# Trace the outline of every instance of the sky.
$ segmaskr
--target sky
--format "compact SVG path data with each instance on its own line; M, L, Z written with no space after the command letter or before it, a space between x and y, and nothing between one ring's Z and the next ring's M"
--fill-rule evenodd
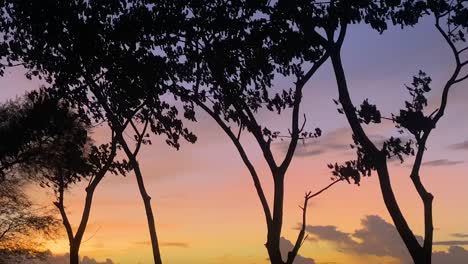
M139 160L153 207L163 260L167 263L252 263L267 264L266 229L264 215L249 174L233 145L219 127L207 116L199 112L198 123L186 124L199 136L196 144L183 144L179 151L169 148L162 138L153 137L153 146L146 146L140 154ZM413 75L422 69L433 78L433 89L430 94L429 109L435 109L439 103L442 85L448 78L454 64L448 47L433 26L433 20L427 19L418 26L404 30L393 28L381 35L362 26L351 26L342 53L352 98L356 105L367 98L379 108L385 117L397 112L409 98L404 85L410 83ZM301 249L296 264L359 263L405 264L411 261L392 223L381 196L377 176L363 178L360 186L342 182L310 201L307 217L308 238ZM421 172L422 181L434 195L434 263L461 263L468 258L468 174L468 103L468 82L455 86L450 95L448 109L431 136ZM332 100L338 97L332 69L328 61L306 86L301 110L307 117L309 130L319 126L323 132L322 137L300 143L286 177L282 247L287 251L297 236L297 228L302 216L300 208L305 192L319 190L331 182L327 163L352 159L354 154L348 146L351 142L351 134L344 116L339 114ZM108 175L97 189L90 219L81 252L86 264L146 264L153 263L145 214L134 176L130 174L125 177ZM423 234L423 219L422 204L409 178L411 159L404 163L390 162L391 180L399 203L413 231L417 234ZM8 71L0 81L0 99L4 101L39 87L39 82L24 79L22 69L16 68ZM267 196L271 201L272 180L261 153L253 140L245 133L242 139L250 158L257 168ZM79 185L66 194L67 211L71 214L71 222L77 226L84 199L84 187ZM281 116L261 113L259 119L261 123L286 132L291 119L287 112ZM55 263L65 263L68 244L66 237L62 236L46 244L56 256ZM395 130L390 122L365 128L376 141L394 134ZM43 205L52 204L52 194L43 189L32 188L30 194L34 201ZM95 130L93 136L97 142L106 141L108 134L103 126ZM274 142L275 155L279 158L284 154L284 142ZM277 86L288 88L287 80L279 80Z

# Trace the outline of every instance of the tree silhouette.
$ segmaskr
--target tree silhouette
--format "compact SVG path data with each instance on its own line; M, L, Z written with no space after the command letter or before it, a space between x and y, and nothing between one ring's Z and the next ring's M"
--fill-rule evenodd
M2 142L2 161L10 161L6 164L11 164L8 171L9 178L19 178L30 183L35 183L43 187L51 187L56 195L54 204L59 210L67 235L70 245L70 263L79 263L79 251L82 239L89 219L94 193L97 187L107 172L125 174L127 168L126 163L114 162L118 145L113 138L112 143L95 146L88 136L89 124L82 120L79 115L72 111L55 99L49 98L45 92L41 90L30 94L18 104L9 104L5 112L11 113L1 131L3 142L14 138L13 143ZM82 216L76 232L74 232L65 209L64 197L66 190L82 180L87 180L86 195ZM28 205L24 198L18 197L18 206L27 207ZM23 135L19 138L12 135Z
M50 210L34 205L24 192L26 181L18 178L9 178L3 179L0 185L0 263L4 264L13 263L18 259L42 257L46 252L41 241L41 239L55 237L58 230L59 223Z
M10 63L21 63L29 70L28 77L36 76L45 80L51 88L49 90L72 107L77 108L80 115L87 115L95 124L105 122L113 132L113 137L120 146L127 157L129 165L135 174L147 217L155 263L160 264L161 260L154 218L149 195L146 190L143 177L137 157L142 145L151 144L148 132L166 135L168 145L178 148L181 137L193 143L196 137L186 129L178 117L178 109L161 98L172 84L171 78L177 78L179 62L172 60L173 39L165 34L174 27L182 10L178 3L157 3L151 8L143 1L113 1L103 2L78 0L79 1L45 1L38 3L27 1L6 1L5 8L7 24L11 29L6 36L6 42L11 55L6 59ZM138 47L150 41L146 37L149 15L158 21L158 26L150 30L154 33L159 32L157 41L150 52L161 49L159 56L146 56L148 51ZM129 139L123 135L134 135ZM146 60L138 60L145 55ZM150 86L157 89L145 89Z
M431 263L433 233L432 204L433 197L422 184L419 171L426 148L426 143L430 134L444 114L447 105L448 95L452 86L468 78L468 74L463 76L462 69L468 62L462 59L462 53L467 51L465 36L467 32L468 11L466 7L466 1L371 1L365 2L355 1L333 1L322 3L317 2L310 4L300 0L303 5L300 12L296 11L296 16L289 14L299 24L299 28L310 29L311 38L320 39L321 44L329 54L335 74L339 95L340 112L345 114L353 133L357 158L343 165L331 164L329 166L335 176L342 178L353 179L355 183L359 184L361 176L369 176L375 169L379 177L380 186L384 201L396 227L415 263ZM412 85L406 86L413 100L405 102L406 108L390 118L401 131L407 131L413 136L413 140L407 142L398 137L393 137L385 141L383 148L378 148L363 128L363 124L378 123L383 119L376 106L365 100L358 110L351 101L341 56L341 50L349 25L363 21L381 33L386 29L388 20L395 24L403 26L416 24L423 14L432 14L435 19L435 27L446 41L453 54L455 61L455 68L452 75L444 86L440 106L435 112L428 114L423 111L427 103L425 94L430 91L430 79L423 71L414 77ZM398 157L402 162L405 155L416 155L410 177L424 205L425 236L423 245L420 245L399 207L392 188L388 168L388 160L393 157ZM283 13L289 7L279 5L278 13ZM302 14L316 14L309 17ZM444 23L448 28L443 28Z
M18 259L41 257L46 253L42 248L41 239L55 236L60 224L50 209L39 207L33 203L25 193L25 189L31 181L39 178L34 175L28 175L29 170L39 159L38 155L44 151L48 136L57 136L60 130L56 125L46 122L46 118L41 118L35 115L37 110L43 107L37 105L33 106L30 99L9 101L0 105L0 210L0 263L12 263Z
M303 224L293 248L283 260L280 250L280 245L283 223L284 185L285 176L293 158L299 140L319 137L322 131L317 128L312 131L306 131L306 118L301 119L300 107L304 85L315 73L328 57L314 40L308 40L292 26L274 18L270 20L263 18L270 15L270 5L265 1L242 1L187 1L185 23L177 33L178 41L175 46L180 49L179 61L185 61L189 76L181 85L171 87L171 92L178 98L186 102L185 109L193 110L198 106L212 118L234 144L251 176L265 216L267 231L266 246L271 263L293 263L305 238L306 213L308 200L319 194L306 193L303 209ZM273 196L273 204L269 203L257 170L246 151L242 137L245 133L253 137L258 145L269 168L274 183ZM285 112L291 115L291 125L287 134L282 134L261 123L260 111L268 111L279 114ZM287 152L281 160L275 159L272 142L281 138L289 140ZM291 86L274 88L274 82L280 77L288 77L294 80ZM296 51L296 43L304 41L308 44L307 49ZM308 55L309 63L305 63L298 56L302 52ZM149 38L157 39L158 35L150 33Z

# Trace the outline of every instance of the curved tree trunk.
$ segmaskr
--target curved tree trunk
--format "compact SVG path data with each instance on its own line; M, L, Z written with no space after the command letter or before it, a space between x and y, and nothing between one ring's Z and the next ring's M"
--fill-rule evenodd
M431 253L432 239L428 251L426 247L422 247L417 240L415 235L410 228L400 209L393 191L385 158L370 140L362 128L356 114L355 109L350 97L348 90L347 83L342 63L339 49L332 51L330 55L335 73L339 94L339 98L345 114L355 137L366 150L373 155L377 156L380 161L376 164L380 187L384 202L398 232L409 252L415 264L431 264ZM432 206L425 202L425 210L426 232L428 220L432 223ZM432 238L432 230L431 237Z

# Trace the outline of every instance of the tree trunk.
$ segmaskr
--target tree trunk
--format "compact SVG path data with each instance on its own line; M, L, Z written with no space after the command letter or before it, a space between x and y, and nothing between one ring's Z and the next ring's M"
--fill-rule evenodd
M283 219L284 192L284 174L274 173L274 193L273 216L272 223L268 225L268 230L267 241L266 245L270 260L271 264L284 264L281 253L281 247L280 243Z
M80 260L79 259L79 245L77 245L73 242L70 242L70 264L79 264Z
M413 258L414 263L417 264L431 264L431 255L427 256L427 254L423 251L421 250L415 258Z
M430 261L426 262L423 249L417 240L415 236L411 230L399 207L394 194L392 188L388 171L386 164L378 166L377 170L379 179L380 186L385 205L391 217L398 232L402 238L415 264L430 264Z
M378 164L376 164L380 187L384 202L398 232L409 252L415 264L430 264L430 257L428 262L425 256L423 247L419 243L409 226L400 209L392 188L389 174L385 158L381 153L369 139L361 126L356 114L356 110L349 95L344 69L342 63L339 49L331 51L330 55L332 62L339 92L339 98L348 121L355 137L366 150L368 152L372 155L378 156Z
M143 201L147 218L148 225L150 236L152 248L154 263L157 264L162 264L161 254L160 253L157 235L156 230L154 217L151 205L151 198L148 194L146 190L144 182L142 173L135 155L129 148L126 142L121 133L116 132L116 137L122 146L132 166L137 182L140 194Z
M138 185L141 196L144 203L150 235L154 260L155 264L162 264L161 253L160 255L158 240L156 230L154 217L151 205L151 198L148 194L145 187L142 174L140 168L138 164L135 159L134 164L134 170Z
M266 246L270 261L271 264L284 264L284 262L281 255L280 244L280 239L275 238L278 236L276 231L270 230L268 232L268 240L265 246Z

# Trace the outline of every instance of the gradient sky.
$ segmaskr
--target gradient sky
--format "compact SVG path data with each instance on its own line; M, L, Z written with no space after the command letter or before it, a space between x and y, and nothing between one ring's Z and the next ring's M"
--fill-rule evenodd
M249 174L234 147L222 131L206 115L200 114L198 123L189 125L196 133L199 139L196 145L183 144L180 152L165 146L163 138L153 138L153 145L144 148L139 159L153 204L163 259L167 263L267 263L266 240L266 228L263 213ZM421 25L403 31L395 27L381 35L362 26L354 26L349 31L343 52L344 65L355 105L367 98L377 105L386 117L402 108L409 97L404 87L421 68L434 78L429 107L433 109L439 104L441 87L453 68L452 57L446 44L434 29L432 19L427 19ZM318 263L405 263L407 256L399 237L395 234L381 196L376 175L362 180L361 186L340 183L313 200L308 210L309 238L299 252L304 258L299 263L308 263L305 258L312 258ZM450 241L434 247L435 259L454 254L467 254L468 235L468 177L467 173L468 165L468 85L466 81L452 90L446 114L430 138L424 166L421 172L423 182L435 196L434 205L435 241ZM330 183L330 173L326 163L353 159L353 152L346 147L351 141L351 134L344 116L338 114L332 99L337 98L337 91L332 70L328 62L306 86L302 109L307 116L309 128L321 127L324 136L300 144L286 177L286 188L283 236L290 241L295 241L298 232L296 228L301 219L300 205L307 190L316 191ZM134 177L131 173L127 178L109 175L97 189L91 217L80 254L104 261L107 257L120 264L153 263L144 209ZM391 171L394 190L410 225L417 234L423 234L422 204L409 178L409 161L403 165L392 161ZM37 87L38 83L25 79L20 69L11 69L0 82L2 101ZM243 139L251 159L257 167L267 195L271 197L271 178L261 153L246 133ZM84 193L82 186L76 186L66 198L72 222L77 224L82 208ZM290 117L286 113L280 117L270 114L261 114L261 123L287 132ZM375 139L394 134L395 130L390 123L366 128ZM47 244L55 254L67 253L68 242L64 236ZM39 203L52 204L51 195L44 195L44 189L34 189L30 194ZM108 137L104 127L93 132L98 142ZM285 146L279 141L275 146L276 156L282 156ZM277 83L289 87L286 79Z

